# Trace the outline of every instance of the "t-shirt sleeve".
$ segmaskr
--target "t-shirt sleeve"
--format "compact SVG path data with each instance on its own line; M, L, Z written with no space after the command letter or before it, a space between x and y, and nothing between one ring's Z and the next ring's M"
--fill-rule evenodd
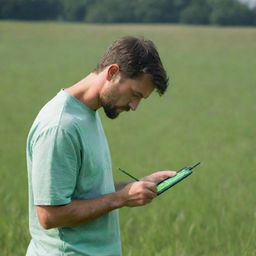
M80 165L81 157L79 145L72 135L70 133L59 127L55 127L48 129L40 134L34 143L32 149L32 185L34 201L34 205L62 205L70 203L75 189L77 177Z

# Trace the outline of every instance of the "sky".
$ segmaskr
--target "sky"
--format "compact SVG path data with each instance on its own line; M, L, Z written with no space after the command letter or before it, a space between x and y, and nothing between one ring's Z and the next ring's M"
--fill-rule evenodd
M238 1L243 2L248 3L248 4L251 8L256 7L256 0L240 0Z

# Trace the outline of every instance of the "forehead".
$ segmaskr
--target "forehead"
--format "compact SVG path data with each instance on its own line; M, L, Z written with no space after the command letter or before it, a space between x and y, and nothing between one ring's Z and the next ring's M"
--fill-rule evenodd
M144 75L139 78L135 79L128 79L130 83L132 91L136 93L138 93L142 95L142 97L146 98L149 97L149 96L155 88L155 87L152 81L152 77L149 75Z

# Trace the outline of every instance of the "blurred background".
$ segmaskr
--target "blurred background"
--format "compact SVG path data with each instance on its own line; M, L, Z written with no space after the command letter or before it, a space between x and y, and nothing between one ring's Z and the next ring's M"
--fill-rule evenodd
M197 24L230 25L256 25L256 0L160 0L156 1L152 0L132 0L128 1L112 0L78 0L74 1L70 0L0 0L0 19L39 20L82 21L80 22L97 23L150 23L154 22L161 23L174 23Z
M93 70L105 50L115 39L127 35L139 35L152 40L156 45L170 79L170 85L165 95L160 97L155 93L142 103L136 112L123 113L115 120L107 119L101 109L100 113L111 151L113 164L113 173L116 180L128 179L116 170L120 167L126 169L135 176L141 177L155 171L167 169L178 170L182 167L202 162L190 177L157 198L152 204L138 208L120 208L120 222L124 256L135 256L139 255L156 256L252 256L256 255L256 155L255 122L256 104L256 9L255 1L213 0L132 0L128 1L108 0L54 0L0 0L0 93L1 97L0 118L0 197L2 201L0 212L0 251L3 256L23 256L30 240L28 225L28 204L26 160L25 156L26 138L33 121L41 107L62 89L68 87L80 80Z

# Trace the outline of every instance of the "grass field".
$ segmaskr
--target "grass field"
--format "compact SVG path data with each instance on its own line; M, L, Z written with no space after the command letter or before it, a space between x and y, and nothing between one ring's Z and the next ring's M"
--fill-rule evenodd
M164 64L170 76L171 85L166 94L161 98L156 94L144 101L136 112L125 113L115 120L108 120L101 111L102 119L111 149L114 175L117 180L127 179L116 170L119 166L139 177L158 170L169 169L175 170L202 160L201 166L197 168L192 176L159 197L152 204L139 208L124 208L120 210L120 220L124 256L256 256L256 103L256 28L229 28L158 25L118 25L108 26L60 23L34 23L0 22L0 89L1 97L0 120L0 196L1 200L0 219L0 254L4 256L24 256L30 237L28 230L27 179L25 156L25 142L28 131L39 109L62 88L68 87L82 78L92 70L108 45L115 39L124 35L142 35L153 40L158 48Z

